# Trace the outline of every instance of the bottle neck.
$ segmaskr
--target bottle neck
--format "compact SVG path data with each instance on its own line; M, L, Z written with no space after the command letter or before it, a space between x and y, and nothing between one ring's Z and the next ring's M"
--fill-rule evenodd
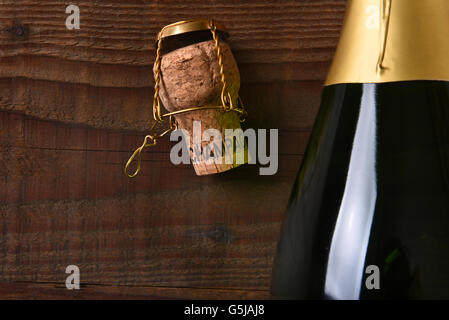
M348 0L346 15L338 47L325 84L329 85L341 83L376 83L417 80L442 80L449 81L449 0Z

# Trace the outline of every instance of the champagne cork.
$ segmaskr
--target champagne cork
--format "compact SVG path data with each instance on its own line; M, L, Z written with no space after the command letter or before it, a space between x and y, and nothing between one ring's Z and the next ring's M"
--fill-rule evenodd
M164 107L169 113L194 107L222 106L221 94L223 86L216 43L213 39L210 30L200 30L192 32L179 34L162 40L162 48L167 48L162 53L160 67L160 75L159 96ZM225 129L241 129L239 113L233 111L225 112L223 108L203 109L174 115L180 129L184 129L190 135L190 143L188 147L192 164L197 175L215 174L229 170L243 164L237 162L235 153L231 164L225 158L225 144L232 142L226 138ZM240 83L240 76L237 64L229 46L224 40L224 33L220 33L219 45L223 61L223 68L228 90L234 106L238 106ZM194 138L194 122L199 120L202 129L198 130L198 122L196 133L200 138L207 129L217 129L221 134L222 142L220 151L217 143L206 141L196 144ZM237 138L237 143L243 143L243 139ZM247 154L246 149L243 149L244 154Z

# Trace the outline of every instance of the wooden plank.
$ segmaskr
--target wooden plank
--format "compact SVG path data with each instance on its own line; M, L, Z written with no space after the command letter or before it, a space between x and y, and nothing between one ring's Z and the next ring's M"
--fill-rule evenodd
M150 68L154 58L154 42L156 34L164 25L177 21L200 17L207 17L223 22L228 28L232 36L230 42L239 63L249 65L246 69L248 75L256 73L252 80L264 79L263 75L271 73L271 79L279 67L283 72L277 74L277 80L284 80L287 73L294 73L297 80L322 79L325 75L327 63L331 59L339 34L345 7L345 0L307 0L297 1L259 0L243 1L216 0L206 2L198 0L185 1L177 0L151 1L117 1L111 0L92 3L87 0L77 1L81 14L81 29L75 31L66 29L64 22L67 16L65 9L68 3L55 1L44 1L37 6L33 0L21 1L19 7L14 0L4 0L0 9L1 25L4 32L0 33L0 57L33 56L53 57L65 60L136 66L146 66L145 74L151 73ZM28 77L45 77L49 80L62 81L67 73L63 65L55 71L49 71L51 64L42 69L30 68L23 63L13 73ZM96 78L90 69L84 68L73 74L84 82L92 80L94 85L100 85L98 80L114 78L109 74ZM315 63L319 69L303 68L306 63ZM306 69L306 78L299 78ZM42 62L34 66L45 66Z
M0 111L0 163L1 167L0 180L4 187L0 189L0 203L27 203L35 201L93 199L143 192L153 192L163 190L180 190L196 188L204 184L213 184L221 180L236 183L244 178L250 179L255 184L267 181L280 182L291 182L298 168L309 137L309 131L281 130L279 136L279 167L276 176L258 176L259 165L246 165L224 175L197 177L191 165L173 165L170 161L170 149L175 143L164 138L156 148L144 152L142 173L132 181L123 174L124 165L136 147L141 144L143 134L120 131L115 131L63 124L55 121L46 121L28 117L22 114Z
M87 125L91 127L140 131L148 131L153 120L152 115L152 104L153 88L115 88L93 87L89 85L46 81L21 78L5 78L0 80L0 110L16 111L38 118ZM287 81L279 83L259 84L243 84L240 93L249 114L248 122L243 125L247 128L271 128L305 130L310 130L312 126L319 105L322 88L322 81Z
M16 78L21 77L29 79L53 81L78 84L88 84L95 87L120 87L135 88L154 87L154 82L152 70L153 64L138 66L123 64L104 64L96 62L68 60L56 57L20 54L19 55L0 57L0 78ZM267 83L287 81L322 81L330 64L330 57L323 61L309 62L296 62L286 63L282 62L264 63L255 63L238 61L242 83ZM235 50L232 51L237 58Z
M43 298L56 300L67 299L72 299L81 300L85 299L94 300L102 300L106 299L111 300L123 299L134 300L165 299L163 300L180 299L205 300L232 300L236 299L241 300L262 300L273 299L268 291L260 290L231 290L217 289L183 288L149 287L126 286L83 285L80 290L67 290L63 284L41 283L11 283L9 284L0 284L0 296L4 299L29 299L38 300Z

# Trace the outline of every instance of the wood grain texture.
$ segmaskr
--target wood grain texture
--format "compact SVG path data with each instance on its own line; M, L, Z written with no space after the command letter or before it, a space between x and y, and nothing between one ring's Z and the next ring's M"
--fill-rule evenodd
M0 296L6 299L42 299L42 297L53 300L67 300L71 299L84 300L102 300L106 299L117 300L170 300L177 299L208 300L212 298L223 300L268 300L272 298L267 291L249 290L238 290L191 288L146 287L132 286L83 285L80 290L66 290L64 285L57 283L35 283L17 283L11 284L6 283L0 284Z
M219 0L209 1L195 0L185 1L175 0L153 1L95 1L81 0L76 2L81 11L81 30L69 33L64 24L66 17L65 10L66 2L57 0L40 2L29 0L20 1L10 0L3 0L0 12L4 31L1 37L2 57L25 55L54 57L72 61L82 61L99 63L150 67L153 61L155 36L162 26L175 21L201 17L215 19L225 24L232 35L230 42L239 63L251 65L282 64L285 69L291 70L292 64L311 63L328 63L339 35L345 0L309 0L295 1L263 0L240 1ZM315 79L322 79L326 69L315 70ZM20 32L12 26L23 26L26 32ZM298 76L305 70L297 68ZM84 81L99 81L86 77ZM59 72L53 72L55 78L60 76ZM149 75L151 70L140 69ZM27 67L21 71L28 74ZM87 68L84 73L90 73ZM280 80L285 80L284 74Z
M65 29L65 1L2 0L0 7L0 298L97 299L177 299L181 298L252 299L268 299L272 263L290 188L304 152L319 103L322 83L338 39L345 7L345 0L259 1L200 0L129 1L74 1L81 9L81 30ZM279 170L275 176L258 176L258 166L244 166L216 176L197 177L191 165L173 166L169 160L169 151L173 143L165 139L155 149L145 153L142 173L132 181L124 176L123 167L129 156L140 143L150 124L153 87L154 38L161 27L171 22L197 17L213 18L224 23L231 33L230 44L241 72L241 95L250 114L244 128L279 128ZM82 290L70 293L64 286L65 268L69 263L80 266Z

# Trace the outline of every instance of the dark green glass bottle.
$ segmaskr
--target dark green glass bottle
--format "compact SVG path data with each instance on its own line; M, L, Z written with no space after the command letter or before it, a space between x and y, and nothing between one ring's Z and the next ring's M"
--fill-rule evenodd
M345 82L354 75L340 73L325 86L320 107L306 153L294 185L288 206L273 270L272 291L274 297L292 299L407 299L424 298L449 299L449 64L446 77L436 76L432 66L418 78L412 71L409 75L399 72L395 75L396 65L394 59L401 59L401 41L408 41L401 29L401 37L394 31L389 35L385 55L384 76L374 67L373 75L365 73L366 83L359 82L360 74L354 76L357 82ZM355 15L368 12L363 9L376 2L371 0L349 0L346 24ZM406 27L400 21L401 5L392 0L390 28ZM448 5L443 8L435 6L443 2L437 0L428 0L425 12L445 11L449 15ZM408 0L411 12L422 10L422 1ZM330 72L335 76L335 68L344 68L345 64L337 57ZM437 60L442 53L433 47L429 51ZM430 18L428 14L417 22L425 25ZM437 49L449 47L449 37L444 45L438 45ZM403 69L405 62L397 60L398 67ZM406 0L395 0L404 6ZM383 34L381 18L379 31ZM343 49L339 46L337 54Z

